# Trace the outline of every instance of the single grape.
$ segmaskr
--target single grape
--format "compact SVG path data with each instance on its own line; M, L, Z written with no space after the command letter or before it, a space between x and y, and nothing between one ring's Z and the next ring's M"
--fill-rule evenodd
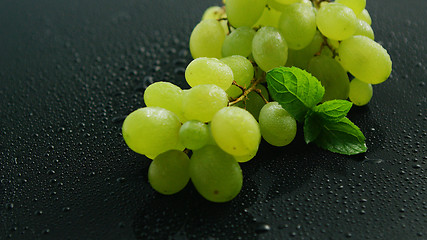
M268 6L278 11L282 12L285 8L291 4L301 2L300 0L267 0L267 2Z
M296 135L297 127L296 120L284 109L276 102L270 102L264 106L261 110L259 118L259 122L262 136L268 143L274 146L285 146L292 142Z
M347 73L337 61L333 59L329 56L321 55L313 58L309 63L307 70L309 72L319 80L320 80L325 89L325 93L322 101L326 101L336 99L347 99L349 90L349 79Z
M355 13L349 8L342 4L336 3L326 3L328 4L323 4L317 12L316 21L317 26L321 33L328 38L335 40L343 40L348 38L352 36L356 30L357 20Z
M129 148L138 153L143 154L150 158L154 158L161 153L171 149L176 149L180 147L178 135L181 124L175 114L168 110L158 107L147 107L136 110L127 116L123 123L122 130L122 134L125 141Z
M256 62L261 69L266 72L276 67L284 66L287 60L288 51L288 47L286 42L284 38L280 32L277 28L266 26L268 27L262 27L255 35L252 44L252 54Z
M225 3L226 12L230 23L233 27L237 28L243 26L251 27L260 18L266 4L266 0L227 0Z
M372 24L372 20L369 13L365 8L361 13L357 14L357 18L364 21L370 25Z
M193 152L190 163L190 176L193 183L198 192L206 199L213 202L226 202L231 200L236 197L242 188L243 180L242 172L240 166L232 156L226 153L216 146L209 145Z
M217 6L212 6L205 10L205 11L202 17L202 20L209 19L213 19L217 20L222 19L226 19L227 17L226 13L225 12L225 8ZM220 21L220 23L224 31L224 33L228 34L228 30L227 21Z
M242 156L250 154L257 150L261 137L258 123L252 115L246 110L236 107L226 107L217 112L212 119L211 128L212 134L219 147L229 154L236 156Z
M322 36L320 32L316 30L316 33L312 41L308 46L303 49L299 50L295 50L289 49L288 59L285 66L290 67L290 66L294 66L302 69L306 69L310 60L314 57L315 54L320 52L323 41L324 41Z
M273 27L278 28L279 20L282 13L282 12L279 11L273 8L267 7L265 7L263 12L261 16L258 20L254 25L253 27L258 28L266 26L270 26Z
M199 121L193 120L184 123L181 127L179 133L179 139L183 146L189 149L194 150L198 149L206 145L209 139L210 135L208 126L204 123Z
M209 122L212 118L216 112L228 105L228 97L225 91L219 87L213 84L205 84L203 85L198 85L190 89L184 94L183 101L183 105L182 105L184 117L189 120L197 120L203 122Z
M188 84L192 87L203 84L214 84L218 86L224 90L227 90L231 85L234 79L232 69L228 65L221 61L215 58L199 58L193 60L187 67L185 73L185 77Z
M354 35L360 35L365 36L373 40L374 40L374 34L373 30L369 24L362 20L358 19L358 23Z
M363 36L354 36L341 42L338 51L338 56L339 54L341 64L354 76L360 80L372 84L378 84L383 82L390 76L392 68L392 63L390 57L385 49L379 44L367 37Z
M353 10L356 15L362 12L366 5L366 0L337 0L334 2L340 3L344 5L345 5Z
M144 101L147 107L159 107L164 108L176 114L181 121L183 121L182 110L182 89L174 84L167 82L155 82L147 87L144 93Z
M158 192L162 194L169 195L174 194L182 190L187 184L190 178L189 170L190 160L186 154L181 151L175 150L169 150L169 151L159 154L151 163L149 167L148 174L148 179L151 186Z
M237 103L236 106L240 107L247 110L249 112L253 115L256 120L258 120L259 116L259 114L262 108L266 103L264 99L257 93L257 92L253 91L248 94L246 99ZM263 85L259 84L255 87L260 91L261 91L261 95L268 101L269 97L268 91Z
M314 37L316 33L316 16L313 10L313 7L306 4L300 3L295 3L290 5L284 9L279 21L279 29L284 37L289 48L290 49L298 50L302 49L306 47L310 44Z
M356 78L351 81L350 85L349 98L351 102L358 106L362 106L368 104L371 99L373 95L373 89L371 84L362 81Z
M238 55L231 56L221 59L221 61L228 65L232 69L235 82L239 85L246 88L249 86L254 76L254 69L252 63L246 58L242 56ZM239 96L244 92L238 87L233 85L225 91L229 97L235 98Z
M194 59L201 57L221 58L222 45L225 38L225 33L222 26L217 20L213 19L206 19L200 22L193 30L190 37L190 51Z
M256 156L258 149L258 148L251 153L247 155L241 156L233 156L237 162L238 162L242 163L247 162L251 160Z
M226 36L222 47L222 57L226 57L234 55L240 55L244 57L248 57L251 53L252 49L252 41L255 34L255 32L252 28L245 26L243 26L236 29Z

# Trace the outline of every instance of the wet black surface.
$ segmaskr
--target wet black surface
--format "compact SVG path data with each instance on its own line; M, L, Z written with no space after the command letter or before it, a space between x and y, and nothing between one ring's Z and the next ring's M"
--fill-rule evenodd
M2 0L0 6L0 239L316 239L427 239L427 157L426 40L425 1L368 0L368 9L371 13L376 39L388 49L393 61L393 73L389 80L374 88L374 97L369 106L352 109L350 117L362 130L367 138L368 151L364 156L348 157L329 153L310 145L306 146L300 134L292 144L284 148L275 148L263 143L256 159L242 165L244 176L243 190L237 198L227 204L213 204L201 198L190 183L179 195L159 196L148 184L146 174L150 160L129 151L121 139L120 130L124 116L142 105L143 88L153 81L170 81L184 87L183 70L191 59L187 45L190 33L206 8L221 1L152 1L130 0L18 1Z

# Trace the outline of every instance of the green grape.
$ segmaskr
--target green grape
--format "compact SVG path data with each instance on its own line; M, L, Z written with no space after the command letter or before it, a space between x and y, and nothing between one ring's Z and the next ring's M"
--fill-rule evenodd
M265 26L269 26L278 28L278 25L280 17L282 13L279 11L273 8L265 7L263 12L261 16L258 20L254 25L253 27L259 28Z
M184 117L189 120L197 120L203 122L209 122L212 118L216 112L228 105L228 97L225 91L219 87L213 84L205 84L203 85L198 85L190 89L184 94L183 99L183 103L182 105Z
M186 154L181 151L175 150L169 150L169 151L159 154L151 163L149 167L148 174L148 179L151 186L158 192L162 194L169 195L174 194L182 190L186 186L189 181L190 177L189 172L190 160Z
M356 30L357 20L355 13L349 8L342 4L336 3L329 3L321 6L317 13L316 20L317 26L322 34L328 38L335 40L343 40L348 38L352 36Z
M290 5L284 9L279 21L279 29L284 37L288 45L289 49L299 50L305 48L310 44L314 37L316 33L316 17L314 12L313 7L306 4L299 3L295 3Z
M127 116L123 123L122 130L122 134L125 141L129 148L138 153L146 155L147 157L154 158L159 154L168 150L179 148L179 140L178 135L181 124L175 114L168 110L158 107L147 107L136 110Z
M326 56L332 58L334 54L332 50L330 49L332 48L327 47L323 47L320 53L321 56Z
M226 107L217 112L212 119L211 128L212 134L218 146L226 152L232 155L237 156L249 155L250 154L257 149L261 139L260 131L258 123L252 115L246 110L236 107Z
M390 76L392 68L392 63L390 57L385 49L379 44L367 37L363 36L354 36L341 42L338 52L342 65L354 76L360 80L372 84L378 84L383 82Z
M299 0L267 0L267 2L268 6L276 10L281 12L289 5L295 3L302 2Z
M334 50L338 48L339 46L339 41L330 39L327 39L327 41L328 45L332 47L333 50L334 48Z
M216 20L220 19L225 12L225 9L221 7L217 6L212 6L208 8L207 8L202 16L202 20L209 19L216 19Z
M258 120L259 116L259 114L262 108L266 103L264 99L257 93L253 91L248 94L246 99L237 103L236 106L240 107L245 109L253 115L256 120ZM259 84L255 88L260 90L263 97L268 101L269 97L268 91L263 85Z
M226 36L222 47L222 57L226 57L234 55L240 55L244 57L248 57L251 53L252 49L252 40L255 34L255 32L252 28L245 26L243 26L236 29Z
M337 61L328 56L322 55L313 58L309 63L307 71L309 72L319 80L320 80L325 89L325 93L322 101L326 101L336 99L347 99L349 90L349 79L347 73Z
M252 63L246 58L242 56L238 55L231 56L221 59L221 61L228 65L232 69L235 82L239 85L246 88L249 86L254 76L254 69ZM239 96L244 92L238 87L233 85L225 91L229 97L235 98Z
M225 90L227 90L231 85L234 79L232 69L226 64L219 60L215 58L199 58L193 60L187 67L185 73L185 77L188 84L192 87L203 84L214 84Z
M363 106L369 103L373 95L373 89L371 84L362 81L356 78L351 81L350 85L349 96L350 101L354 103L355 105L359 106Z
M284 109L276 102L270 102L264 106L261 110L259 118L259 123L261 131L262 137L270 144L274 146L285 146L292 142L296 135L297 127L296 120Z
M225 38L225 33L222 26L217 20L213 19L206 19L200 22L193 30L190 37L190 51L194 59L201 57L221 58L222 45Z
M237 28L243 26L251 27L260 18L266 4L266 0L227 0L225 4L226 9L226 13L228 17L228 20L233 27Z
M184 123L181 127L179 133L179 139L183 146L189 149L194 150L198 149L206 145L209 139L210 135L208 126L204 123L199 121L193 120Z
M226 202L231 200L237 196L242 187L243 181L243 177L241 169L236 160L230 155L226 153L216 146L209 145L193 152L190 163L190 168L189 166L191 180L199 193L208 200L214 202Z
M362 12L356 15L358 19L362 20L369 24L370 25L372 24L372 20L369 13L365 8Z
M148 86L144 93L144 101L147 107L161 107L171 111L176 114L181 121L183 121L182 110L182 92L181 88L171 83L167 82L157 82Z
M344 5L345 5L353 10L356 15L362 12L366 5L366 0L337 0L334 2L340 3Z
M266 72L276 67L284 66L287 60L288 51L288 47L286 42L284 38L280 32L277 28L266 26L268 27L262 27L255 35L252 44L252 54L256 62L261 69Z
M360 35L365 36L373 40L374 40L374 34L373 30L369 24L362 20L358 19L358 23L354 35Z
M209 19L214 19L216 20L223 19L227 18L225 11L226 10L222 7L216 6L212 6L205 10L205 11L202 17L202 20ZM220 21L220 23L224 31L224 33L228 34L228 30L227 21Z
M320 32L316 30L316 33L312 41L308 46L303 49L299 50L295 50L289 49L288 59L286 65L284 65L288 67L293 66L303 69L306 69L310 60L312 59L315 54L320 52L323 41L324 41L322 36Z
M256 150L251 153L247 155L241 156L233 156L237 162L238 162L242 163L247 162L251 160L256 156L258 149L258 147Z

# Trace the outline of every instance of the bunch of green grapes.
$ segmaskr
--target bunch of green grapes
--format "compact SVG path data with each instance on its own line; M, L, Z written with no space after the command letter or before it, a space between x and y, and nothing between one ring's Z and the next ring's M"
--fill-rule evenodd
M153 160L148 171L149 184L158 192L164 194L174 194L183 189L190 180L201 195L208 200L215 202L226 202L236 197L242 188L243 175L239 165L252 159L256 156L262 138L271 145L280 147L290 144L295 137L297 130L296 119L271 98L265 86L265 74L276 67L294 66L304 69L320 80L325 89L323 100L348 99L358 106L366 105L372 98L372 85L385 81L391 73L391 60L386 50L375 41L369 14L365 8L366 0L311 1L307 0L227 0L224 7L216 6L208 8L190 36L189 48L194 60L186 67L185 80L191 88L186 90L167 82L155 82L144 91L144 100L146 107L138 109L127 116L122 127L123 138L130 149Z
M254 63L256 71L267 72L274 68L282 66L295 66L306 70L320 80L326 91L324 101L335 99L349 99L358 106L365 105L371 100L365 96L372 96L372 85L384 82L390 75L392 68L392 62L386 50L379 44L374 41L374 33L371 27L372 20L366 8L366 0L227 0L224 7L216 6L208 8L203 16L201 21L194 29L190 38L190 50L193 58L206 57L219 59L236 55L243 56ZM353 78L368 84L369 88L349 83Z

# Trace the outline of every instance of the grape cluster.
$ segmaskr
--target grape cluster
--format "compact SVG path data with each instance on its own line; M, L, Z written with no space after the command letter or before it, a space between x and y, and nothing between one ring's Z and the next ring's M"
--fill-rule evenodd
M153 160L148 171L148 179L154 189L163 194L174 194L183 189L190 180L203 197L214 202L225 202L235 198L242 188L243 176L239 163L250 161L257 153L261 138L275 146L286 146L294 139L297 129L295 117L287 112L278 102L272 101L266 88L266 73L275 68L285 66L295 66L306 70L319 79L325 90L322 101L350 98L355 105L366 105L372 97L372 85L386 81L391 71L391 60L385 49L375 42L369 15L365 8L366 0L338 0L331 2L316 0L226 0L224 7L214 6L206 10L201 21L194 29L190 38L190 50L194 59L186 68L185 77L190 89L184 90L169 82L155 82L144 91L144 100L146 107L138 109L127 116L122 127L123 139L132 150ZM354 78L350 83L348 71Z
M223 7L215 6L208 8L205 12L200 23L194 28L190 40L190 48L193 58L205 57L220 58L236 55L241 55L256 63L257 67L266 72L276 67L285 66L294 66L306 70L322 82L326 92L323 101L338 99L348 99L358 106L366 105L372 98L372 84L379 84L386 80L390 75L392 68L390 57L385 49L379 44L374 41L374 33L371 27L371 17L365 8L366 0L258 0L226 0Z

